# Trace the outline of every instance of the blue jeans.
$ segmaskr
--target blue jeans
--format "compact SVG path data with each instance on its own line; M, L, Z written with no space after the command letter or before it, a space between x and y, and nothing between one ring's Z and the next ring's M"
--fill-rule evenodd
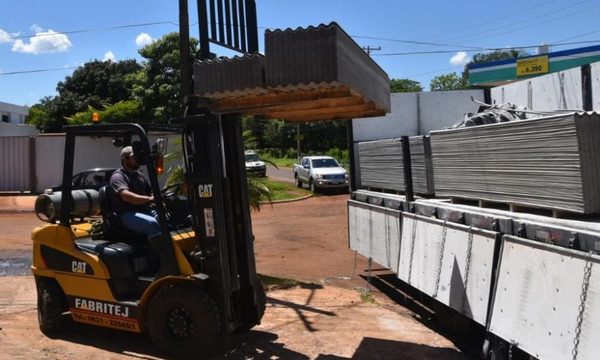
M124 226L129 229L142 233L146 235L148 239L162 234L161 228L157 220L154 216L145 213L139 212L128 212L121 214L120 218Z

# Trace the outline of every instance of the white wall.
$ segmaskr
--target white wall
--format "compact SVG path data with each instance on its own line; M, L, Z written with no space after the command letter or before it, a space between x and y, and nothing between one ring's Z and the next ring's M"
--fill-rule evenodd
M2 122L3 115L8 116L9 120L9 123L16 124L24 124L25 119L29 112L29 108L25 106L21 106L2 102L0 102L0 122Z
M419 93L391 93L391 113L383 117L378 117L353 120L353 129L354 141L363 141L376 140L384 138L396 138L405 135L416 135L418 132L417 118L418 112L418 104L417 97Z
M595 63L591 64L592 89L592 102L594 110L600 110L600 61Z
M0 123L0 137L7 136L33 136L39 133L39 132L35 127L27 125L21 124Z
M420 119L418 135L426 135L433 130L438 130L453 125L458 122L463 120L465 113L470 112L476 112L480 105L472 101L471 97L482 102L484 101L484 94L483 90L461 90L457 91L446 91L426 92L420 93Z
M572 69L520 81L491 89L491 93L492 103L499 104L509 102L517 105L524 106L532 110L547 111L564 109L583 110L582 97L581 70L579 66ZM600 84L598 81L598 70L600 68L597 63L592 65L592 89L594 96L594 109L600 109Z
M62 184L62 176L64 157L65 138L64 134L42 134L37 137L35 146L36 154L36 192L42 192L47 188ZM120 154L121 148L113 146L111 138L101 138L95 139L84 137L77 137L75 142L74 173L91 168L112 167L116 168L120 166ZM169 136L168 147L167 152L171 151L180 145L175 144L174 140L180 136ZM149 135L149 140L151 145L159 135ZM166 180L166 176L161 176L158 181L163 185Z
M379 117L353 120L353 133L355 142L394 138L402 136L426 135L433 130L437 130L450 126L463 119L465 112L475 112L480 106L472 101L471 97L480 101L484 100L483 90L465 90L463 91L449 91L410 93L391 93L391 113L383 117Z

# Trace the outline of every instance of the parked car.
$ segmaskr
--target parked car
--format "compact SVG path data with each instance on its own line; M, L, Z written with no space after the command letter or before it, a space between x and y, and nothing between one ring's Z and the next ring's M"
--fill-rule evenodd
M110 178L112 174L117 168L94 168L81 171L73 176L72 185L72 190L83 189L92 189L99 190L103 186L108 185ZM62 185L51 187L53 191L62 191Z
M255 175L262 177L266 177L266 165L264 161L262 161L256 151L251 150L247 150L245 153L245 168L247 173Z
M308 156L302 158L300 164L295 164L293 169L296 186L301 187L306 183L309 187L311 191L315 192L327 188L347 190L349 185L348 176L347 172L338 162L335 158L327 156Z

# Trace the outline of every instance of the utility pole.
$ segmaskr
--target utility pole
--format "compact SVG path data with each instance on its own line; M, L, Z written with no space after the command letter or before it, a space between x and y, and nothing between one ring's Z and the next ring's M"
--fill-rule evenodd
M374 51L380 51L381 49L381 47L373 47L367 46L362 48L370 57L371 52Z
M298 121L296 124L296 130L297 148L297 161L300 162L301 154L301 143L300 128L300 124Z

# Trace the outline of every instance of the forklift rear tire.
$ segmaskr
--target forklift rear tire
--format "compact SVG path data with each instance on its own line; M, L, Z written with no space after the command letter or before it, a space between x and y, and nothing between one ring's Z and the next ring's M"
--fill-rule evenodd
M189 284L178 283L167 285L156 293L149 304L147 318L147 324L149 335L160 351L178 356L205 356L213 351L217 345L220 337L221 327L218 309L213 299L204 290L195 288Z
M39 279L37 283L37 311L39 327L42 333L46 335L52 335L62 330L64 319L63 314L65 310L65 299L61 288L56 282L50 279Z

